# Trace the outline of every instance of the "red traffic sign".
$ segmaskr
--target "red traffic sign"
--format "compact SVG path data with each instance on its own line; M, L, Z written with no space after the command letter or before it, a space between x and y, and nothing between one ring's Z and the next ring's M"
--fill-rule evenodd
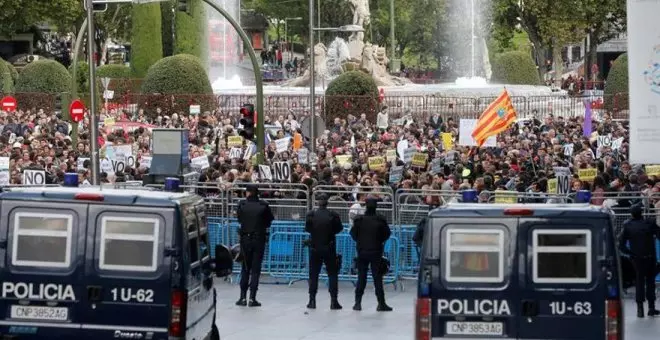
M79 122L83 120L84 116L85 106L81 100L77 99L73 101L72 101L70 105L69 111L71 118L74 122Z
M0 103L2 110L9 112L11 112L15 111L17 106L17 102L15 98L11 96L6 96L4 97L3 97Z

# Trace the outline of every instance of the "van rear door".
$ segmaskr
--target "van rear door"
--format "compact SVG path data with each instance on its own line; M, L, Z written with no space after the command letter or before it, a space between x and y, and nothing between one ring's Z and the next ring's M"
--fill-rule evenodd
M84 277L84 259L86 230L87 204L58 203L42 201L37 202L17 200L2 200L0 211L2 218L0 222L0 333L14 335L21 339L44 338L63 338L79 336L80 323L84 321L86 311L81 308L81 302L86 296L85 288L80 279Z
M607 280L617 268L600 267L603 260L609 257L616 263L612 241L608 234L607 226L611 225L608 219L566 218L523 218L520 223L518 238L520 257L525 259L525 267L521 269L520 291L521 297L520 313L518 321L519 339L605 339L605 307L608 294Z
M93 331L96 339L127 338L141 339L160 338L167 335L170 316L169 306L171 294L170 258L164 255L173 243L172 227L167 224L175 220L173 210L139 207L114 206L90 204L88 223L90 230L87 246L88 251L85 284L87 291L85 303L87 322L83 327Z
M469 218L435 218L432 223L441 224L432 226L432 239L427 243L431 248L432 258L437 260L439 266L435 266L431 285L432 311L432 337L479 338L483 337L498 338L517 338L516 327L518 309L516 287L518 279L517 266L512 256L516 250L515 238L517 222L517 218L502 218L473 217Z

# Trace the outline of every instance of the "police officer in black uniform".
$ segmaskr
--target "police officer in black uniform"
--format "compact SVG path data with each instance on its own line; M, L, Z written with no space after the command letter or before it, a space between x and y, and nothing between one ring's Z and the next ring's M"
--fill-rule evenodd
M392 311L393 309L386 304L383 283L383 276L387 273L382 273L383 261L384 245L391 235L391 231L387 222L384 217L376 213L377 204L377 200L373 198L368 198L366 202L366 209L364 215L357 216L350 231L351 236L356 243L358 256L357 259L358 279L355 294L355 304L352 309L358 311L362 310L361 303L367 281L367 270L371 267L371 271L378 303L377 311Z
M654 221L643 219L643 208L641 204L634 204L630 210L632 218L626 221L623 226L623 230L620 236L619 247L623 254L629 255L635 267L636 277L635 281L636 289L637 317L644 317L644 305L645 297L648 304L648 315L653 316L660 315L660 311L656 310L655 306L655 278L657 273L656 264L656 239L660 237L660 229Z
M239 234L241 250L243 257L241 272L240 289L240 297L235 305L242 306L258 307L262 304L256 300L256 294L258 289L259 279L261 272L261 267L268 235L268 229L274 219L271 209L267 203L259 199L258 187L251 185L246 188L246 199L240 202L237 208L237 217L240 224ZM248 287L250 291L250 297L249 302L246 300Z
M312 309L316 309L316 295L318 287L318 278L323 264L325 264L329 282L329 291L331 298L330 310L338 310L343 308L338 301L338 282L339 260L336 249L336 235L343 231L343 225L339 216L336 212L327 210L328 200L328 196L324 194L317 199L319 208L307 214L306 219L305 229L310 235L309 245L310 249L309 280L309 301L306 308Z

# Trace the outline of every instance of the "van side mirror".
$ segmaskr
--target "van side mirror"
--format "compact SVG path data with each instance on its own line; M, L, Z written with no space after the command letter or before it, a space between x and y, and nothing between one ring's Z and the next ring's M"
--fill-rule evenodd
M216 276L221 278L226 277L232 274L233 268L233 258L231 252L229 248L223 245L217 245L215 248L215 272Z

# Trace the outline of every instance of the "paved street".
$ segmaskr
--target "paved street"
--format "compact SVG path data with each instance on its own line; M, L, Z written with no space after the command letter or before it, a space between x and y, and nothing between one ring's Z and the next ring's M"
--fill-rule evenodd
M218 314L218 321L222 340L270 339L275 340L353 340L361 339L398 340L413 339L412 335L413 327L414 285L408 282L406 291L394 291L392 285L386 286L388 302L395 310L391 313L379 313L375 312L376 304L373 288L368 288L363 304L363 312L352 312L353 294L353 285L345 283L340 284L340 301L345 308L340 311L329 311L329 298L325 286L321 286L317 301L317 310L309 311L304 307L307 302L307 289L306 280L290 286L284 285L261 285L258 298L264 305L260 308L246 308L233 306L239 292L238 286L222 283L217 285L221 307ZM660 318L652 319L637 319L634 315L634 301L626 300L626 340L645 340L655 338L660 334Z

